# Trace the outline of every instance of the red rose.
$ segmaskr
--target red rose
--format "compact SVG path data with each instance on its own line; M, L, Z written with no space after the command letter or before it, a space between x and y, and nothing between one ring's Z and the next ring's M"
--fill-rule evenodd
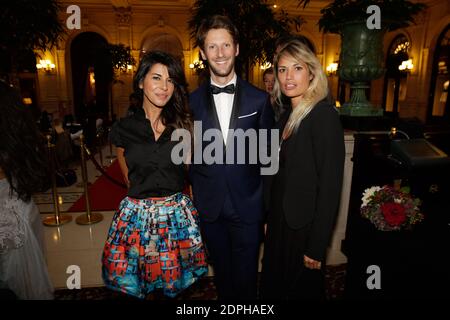
M390 203L385 203L381 205L381 210L384 217L384 218L388 224L394 226L398 226L405 222L406 218L405 212L405 208L400 204L392 202L388 202Z

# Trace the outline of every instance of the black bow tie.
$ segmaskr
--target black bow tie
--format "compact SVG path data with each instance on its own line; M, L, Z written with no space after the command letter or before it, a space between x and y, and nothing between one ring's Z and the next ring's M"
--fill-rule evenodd
M228 85L224 87L219 87L211 84L210 86L212 94L218 94L224 92L224 93L233 94L235 93L235 85L233 84Z

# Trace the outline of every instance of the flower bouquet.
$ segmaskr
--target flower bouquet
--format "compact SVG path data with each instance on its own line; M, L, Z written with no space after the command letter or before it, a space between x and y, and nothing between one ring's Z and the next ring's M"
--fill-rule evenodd
M365 190L362 198L361 215L371 221L379 231L392 231L406 229L412 229L413 226L423 220L424 216L419 210L419 206L421 202L419 198L413 198L409 193L409 188L406 187L398 189L386 185L382 187L374 186Z

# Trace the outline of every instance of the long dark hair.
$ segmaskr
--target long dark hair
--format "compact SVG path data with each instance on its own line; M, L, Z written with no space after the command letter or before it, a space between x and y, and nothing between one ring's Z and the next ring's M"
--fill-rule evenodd
M151 51L145 54L140 62L138 69L134 77L134 91L138 96L142 104L143 98L143 90L138 86L143 83L143 82L146 75L150 70L154 64L161 64L167 67L170 78L174 81L174 93L166 106L162 109L161 116L162 123L166 126L175 129L185 129L192 132L193 128L193 118L188 106L188 95L187 82L183 70L179 61L171 55L165 52L159 51Z
M31 193L45 191L50 185L50 173L46 151L44 147L44 139L38 130L36 124L33 119L30 109L23 104L17 91L2 81L0 81L0 168L4 173L11 187L11 195L14 190L19 198L27 202L31 199Z

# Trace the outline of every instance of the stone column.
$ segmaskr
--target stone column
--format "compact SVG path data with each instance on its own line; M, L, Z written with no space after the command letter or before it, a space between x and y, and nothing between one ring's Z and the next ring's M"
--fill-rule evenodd
M120 73L118 76L117 82L112 84L112 103L114 112L119 118L125 115L128 105L128 97L132 90L133 71L128 71L125 73ZM122 44L126 46L130 46L133 49L132 38L131 36L132 32L131 28L132 20L132 14L131 7L121 7L117 8L114 8L116 16L117 34L116 38L117 40L117 44ZM133 54L133 55L138 63L139 60Z
M67 114L74 113L72 102L71 103L69 96L68 83L68 76L66 68L65 57L65 49L57 49L56 52L56 62L55 62L57 70L57 87L59 99L58 106L58 110L60 117L65 117L63 116Z

